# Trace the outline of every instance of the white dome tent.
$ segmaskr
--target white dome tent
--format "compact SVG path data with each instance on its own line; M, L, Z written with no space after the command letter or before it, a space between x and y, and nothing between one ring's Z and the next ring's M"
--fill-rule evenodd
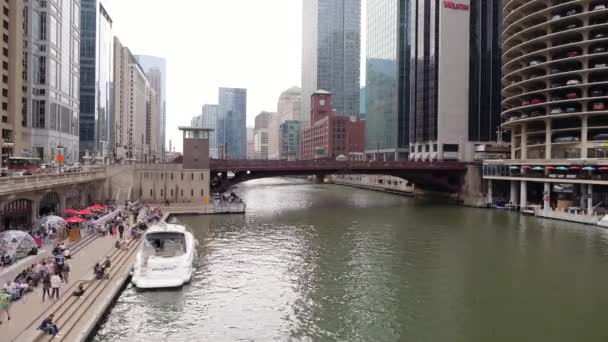
M0 233L0 252L10 255L13 259L17 259L22 258L27 256L28 254L36 245L34 238L29 234L25 232L16 230L9 230Z

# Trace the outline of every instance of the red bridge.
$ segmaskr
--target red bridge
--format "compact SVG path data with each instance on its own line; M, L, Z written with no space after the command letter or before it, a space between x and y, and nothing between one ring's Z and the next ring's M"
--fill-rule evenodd
M366 162L348 161L314 160L287 161L281 160L223 160L211 159L210 163L211 177L211 187L216 191L224 191L236 184L250 180L269 177L310 175L323 176L334 174L367 174L388 175L402 178L422 189L434 191L449 192L458 192L464 181L463 177L467 170L466 163L449 161L437 162L396 161L392 162L380 162L372 161Z

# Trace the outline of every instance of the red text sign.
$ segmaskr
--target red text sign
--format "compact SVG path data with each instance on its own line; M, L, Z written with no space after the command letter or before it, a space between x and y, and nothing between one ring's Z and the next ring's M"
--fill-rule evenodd
M443 1L443 4L445 8L460 10L469 10L470 6L467 4L460 3L456 3L451 1Z

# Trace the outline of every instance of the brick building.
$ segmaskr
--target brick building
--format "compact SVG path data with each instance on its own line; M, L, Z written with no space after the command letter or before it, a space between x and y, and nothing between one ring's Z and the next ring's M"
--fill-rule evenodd
M364 152L365 135L365 123L360 120L358 116L345 116L336 114L332 106L332 96L330 92L319 90L310 97L311 105L311 123L310 127L304 128L301 133L302 145L302 159L306 160L317 159L334 159L342 154L347 157L351 154L358 154Z

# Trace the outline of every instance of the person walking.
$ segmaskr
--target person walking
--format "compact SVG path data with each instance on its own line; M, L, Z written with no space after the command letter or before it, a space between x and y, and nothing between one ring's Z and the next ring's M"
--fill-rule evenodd
M70 267L68 263L65 263L62 269L62 273L63 281L67 284L69 280Z
M7 316L7 320L9 320L9 322L11 318L9 309L11 304L11 297L7 290L7 289L4 288L0 293L0 310L1 310L5 312ZM2 324L2 321L0 316L0 324Z
M43 289L42 302L44 302L45 298L45 296L50 299L51 297L50 289L51 287L51 280L50 273L46 272L45 271L42 279Z
M121 225L120 223L118 227L119 239L122 240L123 238L124 230L124 226L121 222Z
M54 298L59 299L59 289L61 285L62 280L59 274L55 274L50 277L52 293L51 291L51 298L56 297Z

